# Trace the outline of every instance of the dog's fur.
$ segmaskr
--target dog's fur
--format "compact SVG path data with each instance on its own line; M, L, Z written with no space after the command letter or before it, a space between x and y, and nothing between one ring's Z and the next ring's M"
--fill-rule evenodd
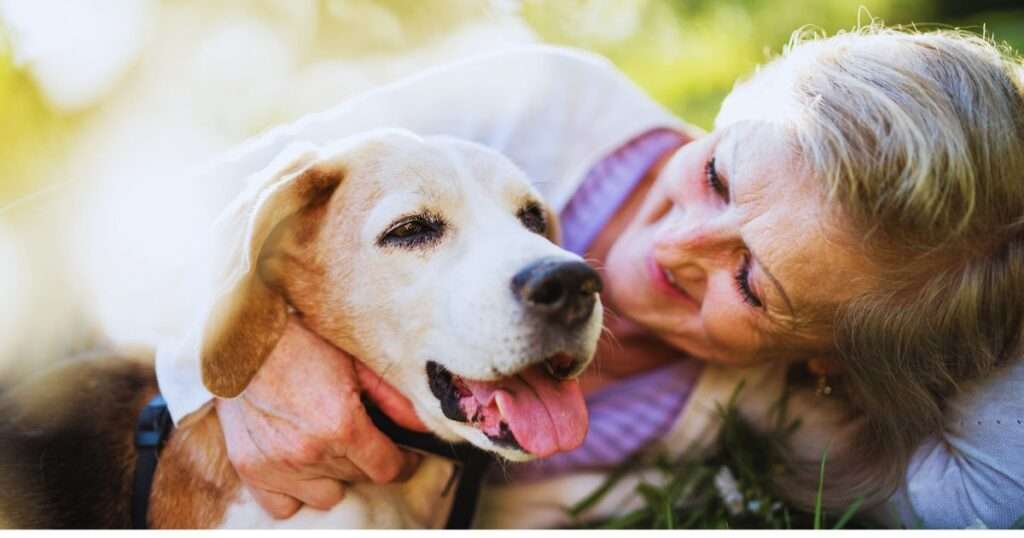
M429 360L466 379L493 380L515 375L556 354L573 358L565 377L579 375L592 357L601 326L600 301L578 327L560 327L526 311L509 288L514 275L538 259L580 261L554 244L555 221L521 172L500 155L477 145L445 138L423 139L404 131L384 130L349 139L334 147L294 146L250 180L250 187L222 217L213 252L214 288L201 320L200 354L204 384L218 397L235 397L245 389L279 339L290 311L331 343L359 357L411 400L422 421L443 440L469 442L511 460L530 459L526 451L494 441L478 428L446 417L425 373ZM144 360L110 356L93 356L67 362L14 389L4 398L0 482L6 492L0 504L0 523L16 527L128 527L128 502L135 459L132 437L138 412L157 390L151 368ZM348 489L344 502L327 512L304 508L289 520L277 521L259 509L231 467L214 405L208 404L180 421L161 457L153 487L149 522L152 527L383 527L438 526L444 522L447 507L438 503L452 467L440 458L427 458L408 482L390 485L356 484ZM436 225L423 241L398 242L390 232L411 216Z
M0 488L4 493L0 499L0 525L10 528L130 528L130 497L135 463L134 430L139 412L156 392L156 383L151 364L143 357L119 356L98 352L65 361L5 392L0 399Z

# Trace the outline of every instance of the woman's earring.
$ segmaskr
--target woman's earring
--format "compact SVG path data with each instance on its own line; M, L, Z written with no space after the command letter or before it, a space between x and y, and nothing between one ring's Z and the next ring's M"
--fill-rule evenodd
M828 380L829 365L825 361L817 359L811 359L807 364L808 370L817 376L816 393L816 397L826 397L832 394L833 389Z
M829 396L832 392L832 387L828 383L828 379L826 374L822 373L817 377L816 396L819 397L825 397Z

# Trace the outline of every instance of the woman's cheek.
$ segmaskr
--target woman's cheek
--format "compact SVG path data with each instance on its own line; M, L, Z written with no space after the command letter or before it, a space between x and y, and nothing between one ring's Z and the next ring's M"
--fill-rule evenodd
M749 365L757 362L756 353L758 339L756 331L752 325L749 317L744 310L744 305L738 303L738 299L728 296L732 290L718 286L709 290L705 295L700 314L703 328L710 348L709 360L735 366Z
M605 262L602 275L605 291L603 295L613 304L622 307L627 306L628 300L630 296L630 290L635 290L643 283L638 281L638 276L633 268L633 261L637 256L638 249L637 241L629 241L630 237L623 235L612 247Z

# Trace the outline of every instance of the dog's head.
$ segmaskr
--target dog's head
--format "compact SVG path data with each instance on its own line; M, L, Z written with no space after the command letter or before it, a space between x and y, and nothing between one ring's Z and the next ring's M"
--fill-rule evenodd
M587 415L576 378L594 354L601 326L600 279L580 258L555 245L557 221L519 169L502 156L482 146L447 138L421 138L403 130L372 132L332 147L293 146L258 176L221 221L221 229L229 233L220 294L210 312L201 350L203 381L217 396L232 397L243 391L283 332L290 306L322 337L356 356L411 399L422 421L443 439L466 440L511 460L523 460L577 447L586 433Z

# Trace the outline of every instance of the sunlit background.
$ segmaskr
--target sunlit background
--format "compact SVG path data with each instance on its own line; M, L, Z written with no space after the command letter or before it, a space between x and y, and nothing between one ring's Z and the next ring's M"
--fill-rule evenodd
M178 172L270 127L331 106L352 95L432 65L517 43L548 42L587 48L606 55L655 98L691 123L709 128L722 98L737 80L780 49L795 29L809 24L829 33L877 18L891 24L963 27L1024 48L1024 2L1017 0L223 0L0 0L0 301L0 363L23 364L87 345L95 334L139 335L168 312L187 308L186 298L164 300L153 294L154 283L171 282L182 268L173 255L189 241L189 223L201 223L211 209L195 203L194 214L169 211L183 194L169 187ZM160 221L175 232L163 238L139 222Z

